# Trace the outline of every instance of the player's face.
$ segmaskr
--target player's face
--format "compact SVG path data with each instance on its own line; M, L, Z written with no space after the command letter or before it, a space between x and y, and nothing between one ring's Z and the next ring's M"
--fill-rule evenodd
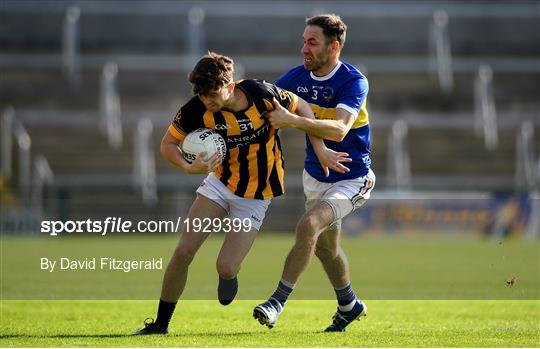
M200 100L202 101L206 108L208 110L212 112L216 112L220 110L225 106L231 95L230 85L225 85L219 89L208 93L204 95L199 95Z
M307 26L303 34L303 45L301 52L304 58L304 66L306 69L315 73L323 68L328 64L330 60L331 48L329 44L327 44L322 28L317 26Z

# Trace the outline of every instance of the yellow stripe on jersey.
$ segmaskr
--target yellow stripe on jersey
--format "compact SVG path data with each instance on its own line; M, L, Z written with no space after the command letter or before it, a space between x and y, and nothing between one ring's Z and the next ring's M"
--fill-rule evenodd
M229 128L227 130L227 136L238 136L242 133L241 132L240 126L237 120L237 119L233 113L224 111L221 111L221 113L224 117L226 122L226 124Z
M284 173L284 167L283 163L281 150L279 148L276 143L276 155L277 159L276 164L278 176L280 178L280 182L281 190L284 191L283 183Z
M228 151L230 155L230 159L229 161L230 165L229 169L231 173L231 175L228 181L227 186L233 193L236 189L240 178L239 170L240 166L240 162L238 160L239 151L239 147L235 147L235 148L228 149Z
M171 124L168 129L168 132L175 138L181 141L182 141L186 138L187 134L184 132L180 130L172 124Z
M257 161L257 152L260 146L259 144L252 144L249 149L248 158L249 179L250 178L245 194L244 193L245 197L252 197L254 196L258 186L258 177L259 171Z
M326 120L336 120L336 108L326 108L313 104L309 104L317 119ZM369 124L369 117L366 106L366 98L364 101L358 114L351 128L353 129L357 128L362 127Z
M369 114L366 106L367 98L364 98L364 100L361 106L359 114L352 126L353 129L365 126L369 124Z
M298 96L294 94L293 95L293 102L292 106L289 110L290 112L295 113L299 102Z
M203 120L205 127L212 129L215 129L215 119L213 113L209 111L206 111L203 116Z
M263 99L264 102L268 110L273 110L274 108L273 104L269 101L267 99Z
M273 150L274 146L275 146L277 150L277 144L275 144L274 139L275 135L272 135L269 141L266 145L267 158L268 168L268 172L267 176L269 177L271 173L274 163L274 155ZM265 198L268 197L272 197L272 190L269 180L264 190L263 191L263 195ZM277 166L277 162L276 160L276 164Z
M292 93L291 92L292 98L292 104L288 110L292 113L295 113L298 106L299 101L299 97L296 95ZM275 109L273 103L270 101L266 99L263 99L264 102L268 110L273 110Z
M250 119L254 129L258 129L264 125L265 121L265 120L260 117L261 113L265 112L263 111L258 111L255 105L252 105L245 113L249 118Z

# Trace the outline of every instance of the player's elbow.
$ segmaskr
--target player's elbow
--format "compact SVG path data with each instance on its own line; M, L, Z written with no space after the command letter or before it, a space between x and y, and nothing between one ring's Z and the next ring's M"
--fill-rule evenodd
M162 141L160 145L160 153L163 158L167 158L166 154L167 148L166 150L167 146L166 143Z
M175 144L163 140L160 146L160 152L163 158L167 159L167 161L170 157L169 155L171 151L171 147L176 146Z
M345 125L339 124L335 131L335 133L332 138L331 140L338 142L339 142L343 141L347 134L349 130Z
M346 133L340 133L335 137L335 141L338 142L342 142L344 139L346 135Z
M334 135L330 135L324 138L325 139L336 142L341 142L343 139L343 137L338 136L340 135L334 134L336 135L332 134Z

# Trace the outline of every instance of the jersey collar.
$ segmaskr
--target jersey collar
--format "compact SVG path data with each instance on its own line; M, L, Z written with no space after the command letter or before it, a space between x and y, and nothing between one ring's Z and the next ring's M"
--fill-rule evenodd
M342 63L341 61L338 61L338 63L334 69L328 74L325 76L319 77L314 75L313 72L310 71L310 76L313 80L320 81L324 81L329 79L332 78L339 69L341 67Z

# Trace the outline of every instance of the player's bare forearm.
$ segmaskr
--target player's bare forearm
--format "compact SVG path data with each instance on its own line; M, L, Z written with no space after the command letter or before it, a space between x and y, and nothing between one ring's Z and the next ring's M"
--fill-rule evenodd
M179 148L181 143L167 131L162 140L160 147L160 151L162 156L168 161L172 164L178 167L184 171L189 173L189 168L190 164L184 159Z
M307 134L321 138L339 142L344 138L348 131L346 127L342 122L335 120L321 120L302 118L297 118L292 126L293 127L301 130L307 133Z
M308 135L310 139L313 149L319 161L324 173L327 178L330 173L329 171L330 169L336 172L341 173L345 173L350 171L349 168L344 165L343 162L352 162L351 158L349 158L349 154L344 152L337 152L331 149L326 147L323 140L319 137Z
M299 122L300 118L299 117L312 120L316 120L312 110L308 104L303 99L299 98L299 102L296 111L297 116L292 119L292 127L294 127L295 123ZM326 147L321 137L312 133L308 133L308 137L309 137L313 147L316 152L325 151Z
M323 139L312 135L307 134L311 142L313 148L316 154L318 154L321 152L326 150L326 146L324 143Z
M276 129L290 127L296 128L305 132L313 136L335 141L340 141L345 137L351 126L354 120L353 115L340 109L336 113L336 120L316 120L310 106L304 100L300 99L295 113L293 113L284 108L274 99L273 102L275 109L266 114L272 126Z
M303 100L299 100L297 111L298 117L291 119L291 127L292 127L302 130L310 135L334 141L341 141L347 134L354 120L349 112L349 116L340 109L337 110L337 115L336 120L317 120L314 115L308 103Z
M348 157L348 153L340 152L336 152L331 149L327 148L322 138L314 133L306 132L311 142L314 151L319 161L325 175L328 176L330 169L339 173L345 173L350 171L342 162L349 162L352 160ZM304 120L317 121L309 105L305 101L301 100L296 111L298 114L294 120L301 122L302 118Z
M343 131L336 122L328 123L327 120L316 120L310 105L300 98L295 113L293 113L284 108L274 99L273 102L275 109L267 113L267 116L272 126L276 129L290 127L296 128L305 132L312 136L333 140L338 140L343 133Z

